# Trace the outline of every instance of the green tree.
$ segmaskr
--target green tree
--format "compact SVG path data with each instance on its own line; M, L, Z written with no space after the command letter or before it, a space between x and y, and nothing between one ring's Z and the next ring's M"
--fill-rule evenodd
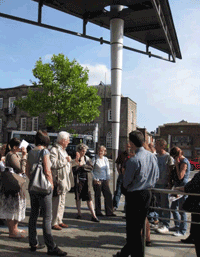
M31 82L39 89L37 90L29 89L27 97L18 99L15 103L20 109L26 111L32 116L37 116L42 113L45 113L46 125L51 126L56 130L66 126L66 124L75 120L82 123L88 123L100 115L99 107L101 104L101 98L97 94L97 89L94 87L87 86L88 78L88 69L82 67L75 59L71 62L63 54L53 55L50 63L43 63L40 57L38 61L37 60L33 73L34 77L37 78L38 82Z

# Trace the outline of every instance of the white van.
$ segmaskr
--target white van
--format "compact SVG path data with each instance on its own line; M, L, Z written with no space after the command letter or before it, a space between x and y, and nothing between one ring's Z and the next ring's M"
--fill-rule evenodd
M68 154L69 152L74 155L74 152L77 144L83 143L87 145L89 149L91 156L92 158L94 155L94 149L95 145L93 140L93 136L89 135L75 134L70 134L70 142L67 148L67 149ZM35 136L37 132L35 131L19 131L13 130L11 133L11 139L14 137L18 138L21 142L24 139L26 141L32 146L36 146L34 144ZM48 134L50 138L50 143L51 141L49 148L56 142L57 138L57 133L54 133L48 132Z

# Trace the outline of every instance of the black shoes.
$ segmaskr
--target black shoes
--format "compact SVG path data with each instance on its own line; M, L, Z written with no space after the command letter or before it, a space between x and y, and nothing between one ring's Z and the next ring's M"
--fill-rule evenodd
M39 244L35 246L31 246L30 250L33 252L37 251L36 250L45 248L45 245Z
M116 217L117 215L113 213L111 214L105 215L108 217Z
M114 256L113 254L113 257L121 257L121 252L117 252Z
M181 242L185 244L194 244L194 239L190 236L185 239L181 239Z
M98 218L96 218L92 217L91 220L91 221L96 222L100 222Z
M98 213L100 214L96 214L96 216L104 216L104 214L102 213Z
M53 256L66 256L67 254L67 253L63 251L56 246L53 250L48 250L47 254Z
M147 247L151 247L152 245L151 241L146 241L146 245Z

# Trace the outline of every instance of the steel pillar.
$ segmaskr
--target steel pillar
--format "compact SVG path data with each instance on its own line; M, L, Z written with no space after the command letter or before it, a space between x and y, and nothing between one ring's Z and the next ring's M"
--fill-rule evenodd
M118 18L120 11L124 8L120 4L115 6L111 6L111 13L113 14L113 18L110 21L110 25L111 59L111 99L112 121L112 148L113 170L113 192L114 194L116 183L116 166L115 162L118 155L119 145L120 120L121 95L122 72L123 47L124 20Z

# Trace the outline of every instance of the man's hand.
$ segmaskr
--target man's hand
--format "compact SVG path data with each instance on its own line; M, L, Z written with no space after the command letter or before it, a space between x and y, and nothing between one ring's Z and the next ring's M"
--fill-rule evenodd
M71 162L72 158L71 160L71 156L67 156L66 158L68 162Z

